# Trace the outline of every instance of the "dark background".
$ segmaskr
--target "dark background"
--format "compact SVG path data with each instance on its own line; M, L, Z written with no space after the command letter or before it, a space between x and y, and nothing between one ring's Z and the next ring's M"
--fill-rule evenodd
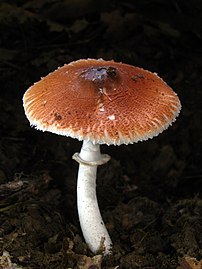
M10 254L12 262L27 268L116 268L162 268L199 269L202 263L202 202L201 198L202 176L201 160L202 156L202 74L202 2L198 0L189 1L137 0L119 1L67 0L60 1L52 0L20 1L0 1L0 137L0 189L1 205L0 232L1 256L6 251ZM84 243L79 225L76 207L76 178L78 166L71 158L74 152L79 151L81 143L72 139L38 131L30 127L23 110L22 99L24 92L35 82L63 64L81 58L100 58L124 62L156 72L171 86L178 95L182 104L181 114L173 126L158 137L145 142L127 146L102 146L102 151L111 155L112 159L107 165L100 167L98 175L97 188L99 202L102 214L114 244L114 254L104 259L99 256L93 257ZM0 265L6 269L1 260Z

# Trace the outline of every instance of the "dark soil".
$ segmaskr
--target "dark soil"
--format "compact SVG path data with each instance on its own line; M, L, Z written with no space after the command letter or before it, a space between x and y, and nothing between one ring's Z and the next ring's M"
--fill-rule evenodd
M153 269L202 269L202 263L202 142L202 18L202 2L198 0L189 1L177 0L171 1L151 0L93 1L69 0L65 1L47 0L33 1L18 0L0 2L0 69L1 73L0 122L0 201L0 241L1 247L0 268L9 269L17 268L38 269L88 268ZM179 117L172 127L156 138L128 146L103 146L102 151L111 155L111 161L99 168L97 184L98 199L102 214L114 244L112 256L104 257L90 253L83 239L79 224L76 207L76 181L78 165L72 159L72 155L80 149L81 143L76 140L38 131L30 127L22 106L22 97L27 88L42 77L65 63L81 58L99 58L112 59L139 66L157 73L177 92L182 103L183 108Z

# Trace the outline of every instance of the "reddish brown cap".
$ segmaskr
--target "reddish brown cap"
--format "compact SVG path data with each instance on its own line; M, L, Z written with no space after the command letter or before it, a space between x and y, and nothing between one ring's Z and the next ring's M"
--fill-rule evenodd
M175 92L160 78L155 74L140 68L125 64L101 60L88 59L73 62L60 68L43 78L28 89L23 97L25 113L31 124L38 129L76 138L80 140L89 140L95 143L103 144L103 143L116 145L133 143L150 138L159 134L171 124L179 114L181 107L180 102Z

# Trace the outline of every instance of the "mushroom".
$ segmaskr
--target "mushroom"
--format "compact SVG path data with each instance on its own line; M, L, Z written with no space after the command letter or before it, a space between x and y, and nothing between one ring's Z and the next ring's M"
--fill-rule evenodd
M102 219L99 209L96 194L96 180L97 166L105 163L111 158L107 155L100 154L100 144L115 145L128 144L149 139L156 136L174 122L180 111L181 105L176 93L156 74L137 67L112 61L106 61L102 59L88 59L75 61L65 65L43 78L28 89L24 95L23 100L25 112L30 124L43 131L48 131L53 133L83 140L83 144L80 153L76 153L72 156L79 164L78 180L77 187L77 201L80 224L85 240L90 250L94 253L101 252L105 255L111 253L112 246L112 242Z

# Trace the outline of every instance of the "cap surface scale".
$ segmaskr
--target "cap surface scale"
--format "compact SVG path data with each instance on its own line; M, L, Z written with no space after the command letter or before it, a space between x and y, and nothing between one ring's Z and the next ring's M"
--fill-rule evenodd
M156 74L137 67L121 63L110 61L88 59L75 61L65 65L43 78L28 89L24 95L23 100L26 115L32 125L38 129L82 140L89 140L95 143L103 144L103 143L116 145L133 143L150 138L159 134L171 124L179 114L181 107L180 102L175 92Z

